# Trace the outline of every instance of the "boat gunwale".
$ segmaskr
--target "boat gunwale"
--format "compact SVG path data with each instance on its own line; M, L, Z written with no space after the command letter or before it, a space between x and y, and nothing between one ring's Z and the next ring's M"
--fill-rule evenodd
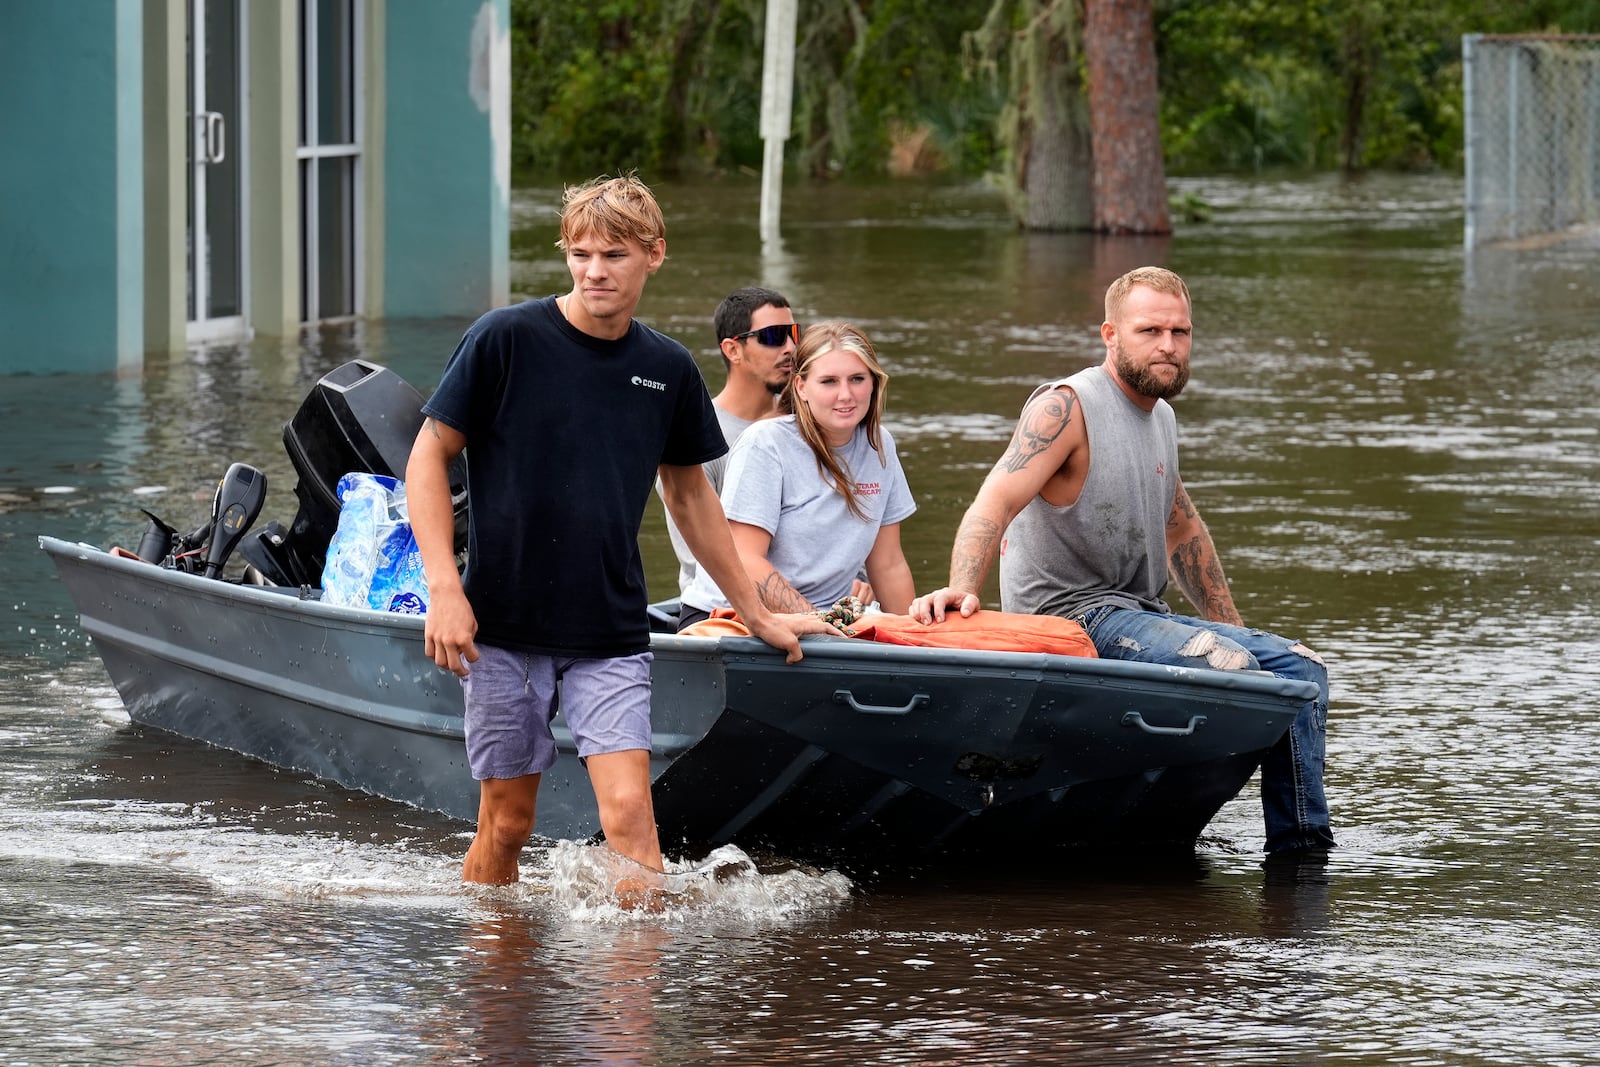
M1264 671L1228 671L1036 652L983 650L900 645L822 635L805 637L801 649L813 668L862 662L897 667L906 672L957 669L970 673L1095 678L1108 685L1164 683L1226 692L1224 699L1255 698L1280 701L1313 699L1318 691L1314 683L1278 677ZM156 566L149 562L117 556L96 546L39 534L39 547L53 557L64 557L159 588L218 602L243 602L309 623L325 622L377 636L388 635L422 643L423 617L336 605L298 596L298 590L223 581ZM682 635L651 633L651 652L721 657L729 666L783 666L782 653L754 637ZM80 624L87 613L78 605Z

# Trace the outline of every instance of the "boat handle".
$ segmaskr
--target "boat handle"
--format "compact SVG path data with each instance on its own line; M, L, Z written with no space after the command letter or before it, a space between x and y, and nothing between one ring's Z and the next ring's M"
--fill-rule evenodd
M1207 721L1205 715L1196 715L1191 717L1185 727L1166 727L1153 725L1146 722L1138 711L1127 711L1121 719L1122 725L1136 726L1145 732L1156 735L1185 736L1193 734L1198 727Z
M861 713L891 715L904 715L930 702L931 698L927 693L915 693L908 703L898 707L882 705L864 704L857 701L849 689L838 689L833 694L833 700L837 703L846 704L854 711Z

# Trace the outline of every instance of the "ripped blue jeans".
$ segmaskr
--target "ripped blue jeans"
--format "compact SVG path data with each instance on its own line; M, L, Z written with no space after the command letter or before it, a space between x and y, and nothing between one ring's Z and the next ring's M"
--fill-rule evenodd
M1324 787L1325 743L1329 688L1326 669L1317 655L1303 644L1271 633L1199 619L1107 605L1091 609L1078 617L1102 658L1169 664L1206 669L1262 669L1282 677L1316 682L1320 694L1302 707L1288 731L1268 753L1261 766L1261 792L1268 853L1292 848L1327 847L1334 845Z

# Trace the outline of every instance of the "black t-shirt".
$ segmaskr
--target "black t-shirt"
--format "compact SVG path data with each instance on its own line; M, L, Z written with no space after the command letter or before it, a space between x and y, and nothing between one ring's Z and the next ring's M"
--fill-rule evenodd
M478 639L492 645L543 654L606 657L634 654L648 649L647 591L637 537L659 464L695 465L727 451L703 378L686 347L636 321L618 341L590 337L567 323L553 296L487 312L467 330L423 412L466 435L471 528L464 585L478 622Z

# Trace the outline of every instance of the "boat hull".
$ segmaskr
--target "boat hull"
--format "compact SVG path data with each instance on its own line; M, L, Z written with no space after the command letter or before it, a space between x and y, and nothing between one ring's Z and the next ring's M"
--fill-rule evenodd
M653 786L658 822L668 848L737 842L803 858L953 857L1089 846L1191 845L1218 808L1239 792L1314 687L1256 672L1222 672L1050 655L911 648L838 638L806 639L802 664L792 666L758 640L656 634L653 638ZM460 684L422 655L422 618L331 606L282 590L205 579L44 536L39 544L54 562L132 720L388 798L472 821L478 792L465 763ZM546 837L587 839L599 831L592 793L560 717L555 724L561 758L542 780L538 830Z

